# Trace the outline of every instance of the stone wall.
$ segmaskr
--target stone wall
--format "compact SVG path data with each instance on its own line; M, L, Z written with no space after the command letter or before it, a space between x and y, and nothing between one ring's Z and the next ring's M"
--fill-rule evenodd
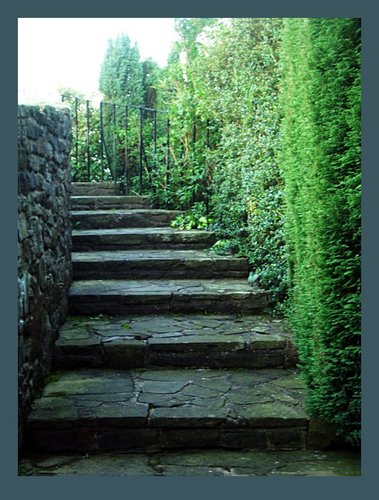
M52 347L67 311L67 293L71 280L71 231L69 215L70 174L69 155L71 144L71 123L69 110L65 107L42 105L19 105L18 110L18 313L19 393L19 436L21 445L25 418L29 411L34 397L39 393L50 370Z

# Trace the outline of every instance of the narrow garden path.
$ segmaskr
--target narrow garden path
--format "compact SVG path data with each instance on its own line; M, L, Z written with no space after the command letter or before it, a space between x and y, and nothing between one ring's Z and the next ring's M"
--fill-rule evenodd
M248 268L246 259L214 255L208 251L215 238L209 231L177 231L168 226L178 212L152 209L147 198L116 196L108 192L107 185L91 186L75 185L72 200L73 245L72 257L74 280L70 290L70 315L62 328L55 348L53 373L41 397L36 400L28 421L27 442L30 454L21 461L20 470L25 474L211 475L358 475L360 466L354 456L308 451L308 419L303 407L304 387L296 367L296 356L289 336L281 322L263 313L269 299L269 293L247 284Z

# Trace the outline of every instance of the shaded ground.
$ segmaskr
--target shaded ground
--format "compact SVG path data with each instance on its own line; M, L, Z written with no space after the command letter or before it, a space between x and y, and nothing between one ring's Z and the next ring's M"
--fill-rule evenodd
M67 475L118 476L360 476L360 455L345 451L331 451L327 452L307 451L275 452L247 451L230 451L218 450L206 451L202 450L173 453L162 453L150 455L144 454L105 454L88 456L84 455L50 455L45 458L41 456L28 457L21 460L19 470L19 475Z

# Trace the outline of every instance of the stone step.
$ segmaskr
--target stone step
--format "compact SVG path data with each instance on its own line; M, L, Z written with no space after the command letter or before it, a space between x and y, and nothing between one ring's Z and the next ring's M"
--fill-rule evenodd
M294 477L303 476L312 477L361 476L361 461L359 453L348 450L333 450L329 451L307 450L280 451L248 450L203 449L199 450L165 451L153 454L110 452L86 454L75 453L65 454L30 454L21 458L18 471L18 476L168 476L193 477L198 476L248 477L263 476L274 477L279 476Z
M149 197L145 196L116 196L71 196L71 206L72 210L87 210L110 209L127 209L150 208L151 204Z
M53 373L41 397L35 400L32 411L28 419L27 447L36 451L131 451L142 452L169 449L210 448L287 450L306 449L308 419L303 408L304 387L299 375L291 370L270 369L257 371L245 369L233 370L163 369L159 370L134 370L128 371L88 370Z
M160 228L126 228L104 229L80 230L72 230L73 251L79 251L102 250L120 250L137 248L140 249L147 249L151 248L160 249L170 248L181 249L202 249L211 247L215 243L216 238L213 232L201 230L182 231L168 227Z
M113 182L71 182L71 194L74 196L82 196L80 195L89 196L105 196L110 195L110 196L119 194L119 187Z
M206 315L180 315L105 317L101 316L92 318L74 317L68 318L62 328L54 350L53 363L54 369L100 368L127 369L136 368L167 367L252 368L295 367L297 360L290 334L283 328L283 321L266 316Z
M249 313L253 314L261 312L268 304L269 296L268 292L248 284L246 280L229 279L229 280L99 280L88 280L74 281L69 291L69 308L71 314L88 315L94 316L100 314L118 315L131 314L147 314L169 312L228 313Z
M89 211L85 210L71 211L71 220L73 229L104 229L134 227L166 227L182 212L178 211L157 209L136 209L128 210L117 209L113 210L93 210Z
M229 256L221 256L198 250L128 250L124 251L72 252L73 275L74 279L157 279L190 279L199 277L203 279L230 278L248 278L248 264L246 259Z

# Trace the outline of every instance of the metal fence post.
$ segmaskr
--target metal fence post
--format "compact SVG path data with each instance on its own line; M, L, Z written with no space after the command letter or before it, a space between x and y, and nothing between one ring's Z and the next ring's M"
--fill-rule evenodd
M79 143L78 136L78 97L75 97L75 122L76 128L75 147L75 156L76 166L78 166L78 159L79 155L78 148L78 141Z
M130 175L129 168L128 147L128 107L126 104L125 109L125 133L124 154L125 158L124 159L124 175L125 189L126 195L129 195L130 189Z
M170 180L170 121L171 120L167 119L166 132L167 130L167 140L166 159L166 187L168 188Z
M104 138L103 117L103 103L101 100L99 110L100 116L100 120L99 125L100 123L100 154L101 174L101 180L103 183L104 179L104 163L103 159L104 155Z
M143 169L142 165L143 155L143 109L141 106L139 109L140 113L140 117L139 136L139 191L140 195L142 195L143 187Z
M89 100L87 100L86 103L86 146L87 166L87 182L90 182L91 178L90 177L90 115L89 104Z
M113 141L113 152L112 150L113 156L113 166L114 186L114 194L118 193L117 192L117 172L116 151L116 104L114 103L112 107L112 111L113 111L112 115L113 129L113 137L112 135Z
M211 120L207 119L206 124L206 156L207 154L206 161L206 167L205 176L206 174L205 183L205 192L206 216L208 219L209 215L209 172L210 174L209 167L209 161L208 156L210 145L210 121Z

